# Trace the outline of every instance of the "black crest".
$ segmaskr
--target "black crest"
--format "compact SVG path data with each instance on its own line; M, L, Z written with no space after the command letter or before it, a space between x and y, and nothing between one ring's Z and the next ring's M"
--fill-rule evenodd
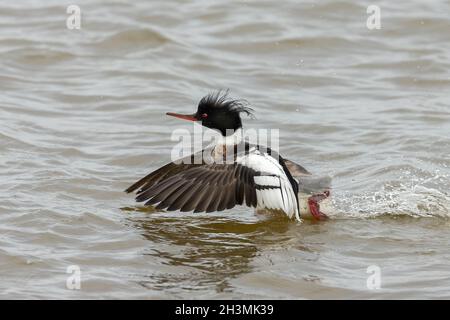
M207 95L203 97L200 101L198 106L199 110L211 109L222 109L224 112L239 113L237 114L244 113L248 116L254 117L253 112L255 111L249 107L249 103L245 100L241 99L231 99L229 96L229 90L219 90L219 91Z

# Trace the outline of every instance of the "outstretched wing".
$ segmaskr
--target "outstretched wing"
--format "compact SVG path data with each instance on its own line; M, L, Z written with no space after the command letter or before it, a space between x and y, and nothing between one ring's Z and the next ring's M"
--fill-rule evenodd
M160 209L201 212L220 211L244 204L256 208L257 202L254 178L256 171L250 168L237 164L181 164L169 163L140 180L125 191L131 192L139 188L136 199L139 203L145 201L145 205L153 205L157 204L156 208Z
M287 159L284 159L285 164L292 176L298 180L299 192L308 194L312 194L322 192L331 188L331 177L327 176L322 176L318 177L313 175L302 166L294 162Z
M130 193L135 191L140 188L138 195L143 189L147 189L152 186L165 179L185 170L189 169L193 165L182 163L184 162L178 164L173 162L171 162L156 170L139 180L135 183L126 189L125 192Z
M298 184L292 177L281 157L277 158L266 152L262 152L255 147L251 147L241 154L235 157L235 161L231 164L214 163L208 164L201 160L207 152L203 151L181 160L176 163L172 162L151 173L128 188L125 192L132 192L138 190L136 200L147 205L156 205L157 209L203 212L221 211L242 204L252 207L280 210L284 212L290 217L295 216L299 221L298 197L297 199ZM197 156L202 156L199 161L195 162Z
M302 166L290 160L286 159L284 159L284 162L287 168L293 177L308 176L312 174Z

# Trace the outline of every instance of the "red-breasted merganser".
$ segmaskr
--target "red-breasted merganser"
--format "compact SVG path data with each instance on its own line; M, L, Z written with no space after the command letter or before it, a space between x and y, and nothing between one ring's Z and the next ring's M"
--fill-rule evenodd
M188 115L168 112L167 115L190 121L198 121L205 127L219 131L222 139L217 143L189 156L167 164L151 173L135 183L125 191L129 193L138 190L136 200L147 205L156 205L156 209L202 212L213 212L232 208L237 205L245 205L255 208L259 211L273 211L285 213L288 217L300 220L300 216L311 214L315 219L322 220L328 217L320 211L319 202L329 196L329 180L310 178L310 173L303 167L282 157L270 148L250 143L240 138L242 134L241 112L251 116L253 111L244 101L230 99L226 94L217 93L205 96L200 100L196 113ZM323 191L315 194L319 190Z

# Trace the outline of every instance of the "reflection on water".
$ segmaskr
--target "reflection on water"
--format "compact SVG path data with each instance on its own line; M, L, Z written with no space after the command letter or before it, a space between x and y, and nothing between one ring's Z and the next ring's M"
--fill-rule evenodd
M185 274L173 274L169 273L156 276L152 275L147 279L140 282L144 286L154 289L178 288L181 284L183 288L202 289L206 286L215 286L217 292L227 291L229 279L252 271L252 261L257 258L260 251L272 247L281 247L292 238L287 233L288 229L297 227L291 221L283 216L275 215L269 215L262 217L257 217L256 221L231 220L226 217L215 217L188 215L172 215L166 216L152 213L152 209L136 208L136 211L146 211L149 215L145 217L138 217L128 216L127 221L141 232L143 236L153 244L145 254L153 257L165 265L188 267L191 271ZM131 208L122 208L126 211L134 210Z

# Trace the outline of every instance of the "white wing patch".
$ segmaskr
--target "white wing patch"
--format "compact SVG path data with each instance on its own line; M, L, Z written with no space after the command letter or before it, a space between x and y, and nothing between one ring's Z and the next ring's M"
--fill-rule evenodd
M280 187L280 180L278 176L266 176L262 175L264 176L256 176L255 175L254 180L257 185L265 186Z
M286 213L291 219L295 214L295 218L300 221L299 213L297 205L296 197L289 180L282 167L276 159L266 153L262 153L258 150L250 150L250 153L240 157L237 157L236 162L261 173L260 175L254 177L257 199L257 209L267 209L280 210Z

